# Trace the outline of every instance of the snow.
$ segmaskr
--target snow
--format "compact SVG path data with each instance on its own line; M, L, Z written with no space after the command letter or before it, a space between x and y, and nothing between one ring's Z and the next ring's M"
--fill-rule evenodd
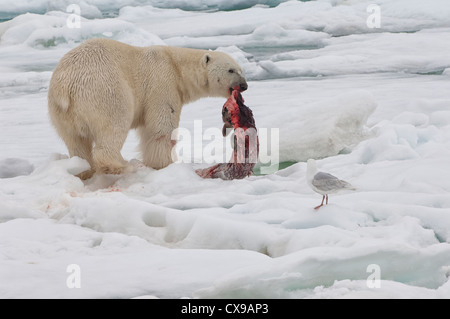
M179 1L109 0L75 1L81 8L80 28L67 28L67 2L19 1L0 7L0 37L0 283L0 298L450 298L450 110L449 7L446 0L418 1L397 0L357 1L326 0L316 1ZM136 133L131 131L122 152L136 171L122 176L96 176L85 183L74 176L89 167L81 158L68 158L67 150L48 120L46 95L52 72L62 55L86 39L103 36L138 46L161 44L217 50L229 53L243 66L250 88L243 94L247 105L252 109L260 136L261 158L257 171L267 173L236 181L203 180L194 173L198 166L209 166L212 154L203 158L203 164L192 164L199 153L184 154L186 162L157 171L141 165ZM186 106L179 126L194 134L201 119L201 144L192 147L200 152L209 145L207 129L222 129L221 111L224 99L206 98ZM315 158L319 168L351 183L358 191L330 196L330 204L317 212L313 209L322 199L306 185L306 159ZM381 7L381 29L367 28L368 5L374 3ZM79 265L81 289L67 288L68 266ZM380 288L370 288L371 264L380 268Z
M396 33L353 35L343 38L334 38L327 40L328 44L326 47L312 51L298 51L283 53L273 56L272 60L262 67L279 77L300 76L335 75L354 73L394 72L413 73L442 73L450 63L450 58L445 54L450 48L450 29L443 29L441 33L420 31L414 34L406 33ZM353 38L353 41L349 43L349 38Z
M34 169L33 165L30 164L27 160L21 159L12 158L8 158L0 161L0 178L10 178L22 175L27 175L31 173Z
M130 44L143 46L150 45L163 44L163 42L156 36L139 28L128 22L121 20L113 19L91 20L80 18L80 28L70 28L66 26L70 15L66 13L56 12L53 11L43 15L29 13L18 16L11 20L4 23L5 27L3 28L1 42L4 45L19 45L21 44L40 49L74 43L79 43L91 37L107 37Z

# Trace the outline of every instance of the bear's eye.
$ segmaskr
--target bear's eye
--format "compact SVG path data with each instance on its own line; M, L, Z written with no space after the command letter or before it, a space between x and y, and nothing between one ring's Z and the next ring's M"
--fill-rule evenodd
M228 72L232 74L235 72L233 69L229 69L229 71Z

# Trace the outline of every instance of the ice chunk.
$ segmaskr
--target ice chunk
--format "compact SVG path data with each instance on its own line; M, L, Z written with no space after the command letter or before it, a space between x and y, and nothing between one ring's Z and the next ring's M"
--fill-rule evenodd
M305 161L310 158L322 158L339 154L342 150L350 149L371 135L366 125L368 118L375 110L377 104L374 97L366 91L361 90L342 94L336 97L307 105L299 106L293 105L289 110L290 115L278 116L269 123L262 123L261 126L280 127L280 161ZM268 142L261 139L260 144ZM285 122L286 117L291 120Z
M56 47L62 45L74 45L90 38L99 37L107 37L133 45L143 46L156 45L154 44L165 45L159 37L144 30L131 23L122 20L114 19L90 20L81 18L80 24L80 28L69 28L66 23L69 15L65 13L55 12L51 12L45 15L32 14L28 13L17 17L5 24L1 30L1 44L5 45L24 44L36 48L43 48Z
M210 48L214 49L221 46L237 46L241 48L295 47L319 47L323 45L323 40L329 38L328 34L320 32L315 32L304 30L288 30L275 23L269 23L258 27L250 34L228 35L222 35L221 37L213 36L204 36L190 37L184 36L165 39L166 44L177 46L186 46L205 49Z

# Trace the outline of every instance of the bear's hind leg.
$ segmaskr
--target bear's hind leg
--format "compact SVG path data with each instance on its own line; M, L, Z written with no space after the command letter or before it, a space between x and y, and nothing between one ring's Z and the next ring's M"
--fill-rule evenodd
M74 157L76 156L81 158L87 160L91 167L91 169L87 171L81 173L76 176L83 180L86 180L90 178L94 175L95 171L93 168L92 150L93 142L91 138L74 135L66 135L62 137L68 148L70 157Z

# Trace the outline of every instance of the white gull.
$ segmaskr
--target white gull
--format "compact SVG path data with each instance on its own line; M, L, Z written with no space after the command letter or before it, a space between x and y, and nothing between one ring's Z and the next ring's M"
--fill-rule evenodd
M318 172L315 160L309 159L307 162L307 182L311 189L320 194L324 196L323 197L321 205L315 207L316 210L323 206L326 198L326 205L328 205L328 195L331 194L337 193L343 190L356 190L351 184L336 177L330 174L322 172Z

